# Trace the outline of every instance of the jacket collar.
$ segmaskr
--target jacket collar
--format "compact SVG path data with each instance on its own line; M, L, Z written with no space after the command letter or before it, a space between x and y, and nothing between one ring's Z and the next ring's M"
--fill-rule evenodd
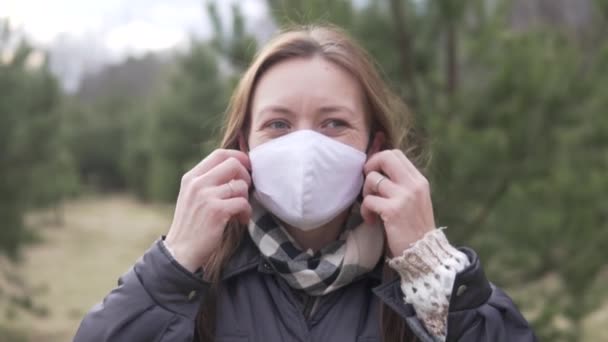
M258 249L247 232L243 232L243 237L236 251L224 268L222 272L222 280L227 280L243 273L251 270L263 263L263 259Z

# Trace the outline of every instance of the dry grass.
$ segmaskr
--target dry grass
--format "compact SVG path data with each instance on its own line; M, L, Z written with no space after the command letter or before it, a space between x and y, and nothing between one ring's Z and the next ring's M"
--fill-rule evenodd
M33 299L35 304L42 307L46 314L42 316L19 310L13 318L7 321L7 317L0 317L12 329L27 331L28 340L50 342L71 340L82 317L92 305L99 301L114 287L119 276L130 268L133 264L155 240L168 229L173 208L166 206L144 205L125 195L112 195L100 198L92 197L68 203L64 208L64 222L62 226L49 226L39 229L44 242L27 248L25 254L25 261L20 269L28 285L37 289ZM29 221L37 221L35 214Z

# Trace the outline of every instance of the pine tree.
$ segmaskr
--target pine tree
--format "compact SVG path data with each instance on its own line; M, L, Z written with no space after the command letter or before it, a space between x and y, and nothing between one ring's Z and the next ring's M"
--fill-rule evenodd
M57 205L66 194L73 191L76 183L73 171L73 161L66 149L62 138L61 105L61 93L57 82L51 74L45 61L40 61L40 53L25 41L15 37L9 29L8 22L4 22L0 28L0 56L4 56L0 63L0 237L0 252L15 258L21 244L32 237L24 225L23 216L26 210L35 207Z

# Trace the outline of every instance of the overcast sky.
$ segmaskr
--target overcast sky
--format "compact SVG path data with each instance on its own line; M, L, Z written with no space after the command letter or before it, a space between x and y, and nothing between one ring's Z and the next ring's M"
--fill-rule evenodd
M191 34L203 38L210 36L211 30L209 19L204 8L205 0L0 0L0 18L8 18L12 28L23 32L37 45L47 47L55 56L52 67L67 84L67 88L74 87L83 70L92 69L105 63L118 61L129 55L140 55L148 51L157 51L186 45ZM243 0L238 1L250 24L267 18L265 0ZM231 0L215 0L223 17L229 18Z
M152 50L164 49L184 42L190 32L208 37L210 30L209 21L205 14L203 0L53 0L0 0L0 17L8 17L12 26L22 29L37 43L50 44L60 36L65 35L76 37L94 35L108 47L112 52ZM264 0L243 0L239 2L247 16L257 18L265 15ZM223 14L229 13L230 4L235 1L216 0Z

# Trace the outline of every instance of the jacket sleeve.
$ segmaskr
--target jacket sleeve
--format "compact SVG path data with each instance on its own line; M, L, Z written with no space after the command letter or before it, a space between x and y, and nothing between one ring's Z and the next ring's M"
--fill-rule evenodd
M459 250L466 254L471 264L456 275L449 306L447 336L445 341L488 342L528 342L537 341L533 331L510 298L500 289L491 284L486 278L478 257L474 251L468 248L460 248ZM437 338L428 333L423 324L417 317L413 307L403 301L403 294L400 284L400 278L374 288L374 293L387 305L403 318L411 329L418 337L423 342L437 341Z
M472 249L462 248L471 261L471 266L457 275L453 289L450 305L450 312L448 316L448 341L495 341L500 342L515 341L520 342L537 341L535 334L516 306L504 291L490 283L486 278L478 257Z
M118 286L88 312L82 321L74 338L74 342L121 341L183 341L191 342L194 336L195 322L198 311L209 285L187 270L174 260L162 242L158 240L128 272L119 279Z

